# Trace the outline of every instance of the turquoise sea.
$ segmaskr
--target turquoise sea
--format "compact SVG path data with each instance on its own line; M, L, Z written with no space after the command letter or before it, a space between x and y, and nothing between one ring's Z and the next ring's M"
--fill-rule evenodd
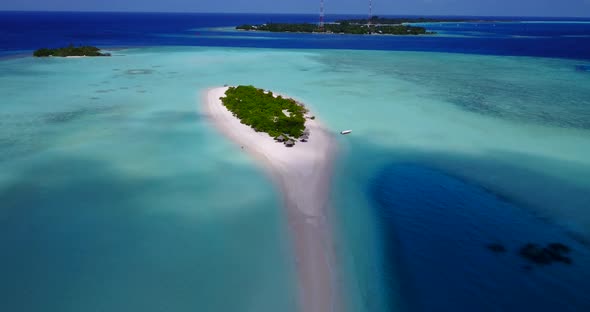
M589 311L590 307L590 74L585 59L441 52L182 46L146 46L113 50L113 57L74 59L11 57L0 61L0 311L297 311L296 274L287 225L279 191L253 161L215 130L201 114L202 94L207 88L223 85L251 84L302 99L335 134L340 148L332 191L334 224L342 290L348 311ZM518 256L518 250L525 243L545 244L557 241L571 247L572 264L535 265ZM497 242L506 247L506 253L494 253L485 246ZM336 135L341 129L353 129L350 136Z

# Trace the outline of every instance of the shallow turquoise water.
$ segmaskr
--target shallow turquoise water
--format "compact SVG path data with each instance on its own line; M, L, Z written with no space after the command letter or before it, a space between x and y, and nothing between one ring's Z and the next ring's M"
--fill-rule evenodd
M130 52L129 56L106 59L35 60L21 59L2 62L2 86L0 198L2 209L0 216L2 259L0 263L2 310L27 311L194 311L195 307L209 311L291 311L296 304L293 268L280 198L269 180L255 167L250 159L208 127L199 112L199 95L205 88L223 83L213 64L202 66L207 55L168 55L155 50Z
M504 197L536 217L546 219L582 242L590 239L590 127L590 74L575 70L580 61L568 60L431 53L357 51L236 49L171 47L122 50L110 58L74 59L16 59L0 61L0 93L2 97L0 117L0 244L9 256L0 260L0 293L7 308L29 311L158 310L271 311L293 310L296 304L295 278L289 239L278 193L254 162L207 125L200 113L201 94L206 88L226 84L251 84L293 96L306 102L331 130L354 129L351 136L338 136L342 156L336 166L333 218L338 232L337 244L347 305L353 312L403 309L403 285L381 285L381 267L392 263L383 263L377 228L365 186L384 165L411 160L448 172Z

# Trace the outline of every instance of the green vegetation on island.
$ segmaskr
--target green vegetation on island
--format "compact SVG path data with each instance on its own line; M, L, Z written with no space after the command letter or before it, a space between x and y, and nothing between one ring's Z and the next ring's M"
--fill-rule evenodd
M276 138L282 136L297 138L301 137L304 133L305 127L305 114L307 111L304 106L291 99L281 97L280 95L275 97L272 92L256 88L252 86L240 86L236 87L231 87L226 91L225 96L220 98L224 106L230 111L244 124L251 126L255 131L268 133L271 137Z
M408 25L405 23L432 22L441 20L418 18L411 19L407 18L388 18L372 17L369 23L369 19L359 19L341 20L334 23L327 23L322 27L316 24L306 23L293 24L289 23L270 23L258 25L252 25L246 24L235 27L239 30L254 31L285 32L314 33L356 34L377 34L400 35L413 35L436 34L426 30L426 28L418 26Z
M91 46L81 46L77 47L70 45L62 48L52 49L42 48L34 51L33 56L38 57L47 57L52 56L56 57L79 56L110 56L110 53L102 53L99 48Z
M355 34L361 35L372 34L406 35L414 35L433 34L422 27L406 25L379 25L353 24L345 22L340 23L333 23L325 24L323 28L322 28L315 24L303 23L305 24L287 24L283 23L279 24L272 23L259 25L240 25L235 28L239 30L257 31L284 32L315 33Z
M405 25L380 25L352 24L344 22L342 23L335 23L325 24L323 28L321 28L315 24L303 23L305 24L275 24L249 25L240 25L235 28L239 30L256 31L283 32L316 33L354 34L364 35L369 34L409 35L413 35L434 34L431 32L427 32L425 28L421 27Z

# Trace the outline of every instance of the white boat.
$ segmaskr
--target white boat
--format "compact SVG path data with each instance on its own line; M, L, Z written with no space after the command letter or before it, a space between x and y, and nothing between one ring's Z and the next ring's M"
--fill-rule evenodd
M353 131L351 130L346 130L339 132L343 135L349 134Z

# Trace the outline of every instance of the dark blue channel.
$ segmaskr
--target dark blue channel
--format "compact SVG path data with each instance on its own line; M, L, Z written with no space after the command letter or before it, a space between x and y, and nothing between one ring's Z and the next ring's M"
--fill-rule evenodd
M588 249L570 237L564 229L500 198L476 185L468 183L437 170L414 164L392 164L382 169L370 184L370 194L376 203L374 207L383 248L383 280L386 285L401 282L402 294L410 311L590 311L590 259ZM547 265L534 264L520 256L518 251L526 243L545 245L554 242L564 243L571 248L572 264L558 263ZM487 247L491 244L499 244L506 248L506 252L494 252Z

